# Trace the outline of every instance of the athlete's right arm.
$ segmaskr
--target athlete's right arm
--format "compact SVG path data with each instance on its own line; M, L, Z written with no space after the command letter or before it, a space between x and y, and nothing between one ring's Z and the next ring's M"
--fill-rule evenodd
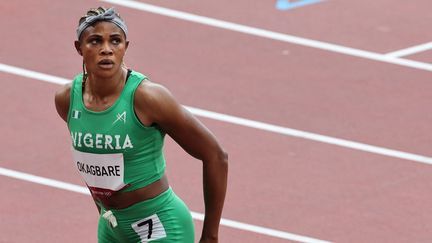
M70 97L71 83L68 83L56 92L55 97L55 103L56 109L60 117L66 122L67 122L68 115L70 103ZM100 214L101 209L100 208L95 202L97 208Z
M67 123L68 111L69 113L70 97L71 83L68 83L56 92L55 97L55 103L56 109L60 117Z

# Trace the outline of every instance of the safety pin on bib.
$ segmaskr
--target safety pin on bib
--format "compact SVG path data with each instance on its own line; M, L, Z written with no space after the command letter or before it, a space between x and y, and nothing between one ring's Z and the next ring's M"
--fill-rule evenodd
M112 227L115 228L117 226L117 222L116 218L113 214L111 210L109 210L105 212L102 216L104 219L108 220Z

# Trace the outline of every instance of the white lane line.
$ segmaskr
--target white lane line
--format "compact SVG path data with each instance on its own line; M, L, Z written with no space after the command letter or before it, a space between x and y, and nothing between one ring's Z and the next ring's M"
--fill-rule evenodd
M188 109L195 115L212 119L258 129L281 134L305 139L348 148L381 155L402 159L409 160L432 165L432 157L414 154L385 148L362 143L341 139L323 135L308 132L284 127L237 117L190 107L185 107Z
M267 30L234 23L207 17L170 9L131 0L101 0L101 1L135 9L165 16L184 20L214 27L243 33L256 36L290 43L324 50L357 57L388 63L394 64L417 69L429 71L432 71L432 64L389 56L377 53L362 50L343 46L319 41L304 38Z
M69 82L71 82L71 80L46 74L17 67L4 64L0 63L0 71L28 78L51 83L60 84L65 84Z
M315 243L328 243L330 242L299 235L290 233L269 228L248 224L223 218L221 220L221 225L229 227L274 237L289 240L300 242ZM65 190L87 195L90 195L90 193L86 187L51 179L30 174L8 169L0 167L0 175L9 177L34 183ZM191 212L194 219L198 220L203 221L204 217L204 214L195 212Z
M385 54L386 56L391 57L399 57L411 55L417 53L426 51L432 49L432 42L428 42L430 43L427 43L403 49Z
M432 165L432 157L410 153L400 151L352 141L318 134L284 127L261 122L238 117L214 112L187 106L183 106L195 115L198 116L220 121L257 129L289 136L296 137L338 146L362 151L401 159L413 161L430 165ZM34 79L59 84L63 84L71 81L67 79L41 73L3 64L0 63L0 71L26 77L30 73L35 76L29 77ZM18 70L23 70L23 76Z
M90 195L90 194L89 190L85 187L80 186L73 184L60 181L56 180L25 173L0 167L0 175L9 177L34 183L52 187L68 191L70 191L82 194Z

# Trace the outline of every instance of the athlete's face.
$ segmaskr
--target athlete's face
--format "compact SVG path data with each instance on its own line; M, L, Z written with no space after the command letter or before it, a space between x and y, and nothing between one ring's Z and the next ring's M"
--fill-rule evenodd
M75 46L79 54L83 56L87 71L93 75L104 77L111 77L120 71L123 62L123 58L127 49L129 43L126 38L122 30L114 24L110 22L101 21L85 29L81 36L80 40L75 42Z

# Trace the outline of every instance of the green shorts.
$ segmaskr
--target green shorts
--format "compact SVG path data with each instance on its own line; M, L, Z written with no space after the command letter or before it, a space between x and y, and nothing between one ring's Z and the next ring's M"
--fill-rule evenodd
M114 209L108 210L102 207L98 227L98 243L121 243L154 242L163 242L194 243L194 226L190 211L181 199L170 188L155 198L144 201L133 205L127 208L118 210Z

